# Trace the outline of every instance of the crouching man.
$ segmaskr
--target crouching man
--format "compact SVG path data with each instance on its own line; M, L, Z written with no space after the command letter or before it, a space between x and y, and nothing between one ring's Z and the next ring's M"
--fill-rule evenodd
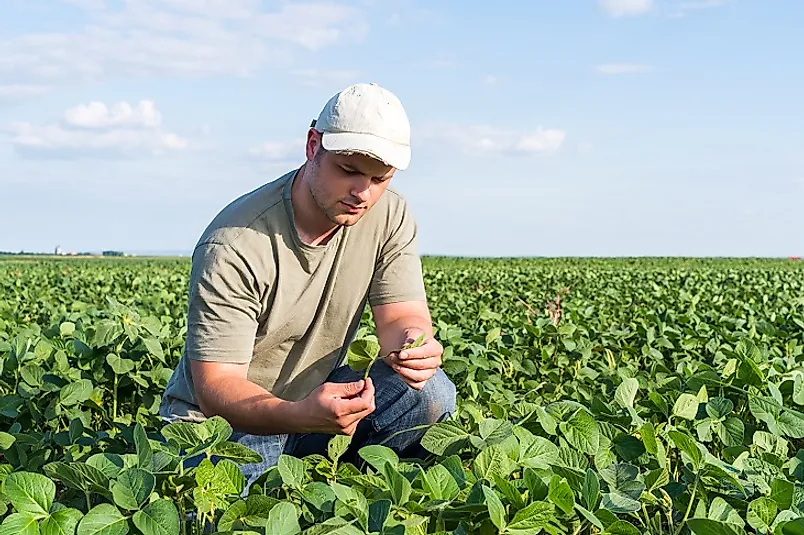
M163 396L160 414L165 421L199 421L219 414L235 429L232 438L263 456L264 462L241 466L249 485L278 461L281 452L301 457L313 453L325 454L328 441L335 434L352 435L352 445L345 457L354 461L359 447L383 442L402 456L417 457L425 454L418 443L424 431L396 432L440 421L455 411L456 389L440 367L443 348L434 336L416 243L417 228L404 199L388 187L396 171L406 169L410 160L410 124L400 101L390 91L374 84L356 84L331 97L307 132L305 164L231 202L210 222L193 251L185 350ZM372 367L368 381L345 365L346 351L357 330L367 302L371 309L384 358ZM413 349L391 353L424 333L426 343Z

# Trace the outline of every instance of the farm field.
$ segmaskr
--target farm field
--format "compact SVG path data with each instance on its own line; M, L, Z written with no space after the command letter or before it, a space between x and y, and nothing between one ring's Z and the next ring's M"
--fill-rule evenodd
M381 445L363 449L361 467L338 461L348 444L345 436L331 441L328 457L284 458L242 497L245 481L235 462L254 462L254 452L226 440L232 430L217 417L202 425L176 424L162 428L156 415L160 396L183 349L189 259L0 259L0 534L107 535L189 535L218 532L293 535L298 533L379 534L429 533L484 534L742 535L746 533L800 535L804 527L804 261L750 259L424 259L426 282L438 338L445 347L444 369L459 389L459 410L452 420L428 428L421 442L432 455L423 461L401 459ZM214 466L208 459L196 468L184 468L182 460L201 453L225 458ZM371 314L365 313L363 334L371 334Z

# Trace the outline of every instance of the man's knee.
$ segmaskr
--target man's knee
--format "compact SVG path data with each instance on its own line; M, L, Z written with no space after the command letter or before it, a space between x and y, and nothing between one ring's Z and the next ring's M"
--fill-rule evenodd
M442 369L438 368L435 375L428 380L421 392L421 399L427 423L436 423L443 420L448 417L456 411L457 401L457 392L456 387Z

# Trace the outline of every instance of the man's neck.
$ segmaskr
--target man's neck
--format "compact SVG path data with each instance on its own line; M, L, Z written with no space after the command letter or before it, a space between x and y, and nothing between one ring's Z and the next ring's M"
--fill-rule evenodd
M294 178L291 188L291 202L294 214L294 223L302 241L309 245L325 245L338 229L338 225L333 224L321 211L316 204L304 177L306 163L300 169Z

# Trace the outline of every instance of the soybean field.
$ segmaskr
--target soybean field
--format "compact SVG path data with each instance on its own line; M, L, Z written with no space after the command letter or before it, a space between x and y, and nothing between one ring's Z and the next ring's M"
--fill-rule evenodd
M784 259L490 259L424 258L429 304L444 353L444 370L458 387L458 413L426 430L421 442L430 454L426 459L405 459L381 445L363 448L359 466L340 461L350 437L334 437L325 456L284 457L247 491L237 463L259 461L257 453L229 440L232 428L218 416L200 424L177 423L162 427L157 414L160 397L184 346L189 262L188 258L0 258L0 535L194 535L202 533L277 534L382 534L639 535L799 535L804 533L804 262ZM372 335L372 317L367 309L358 342ZM183 461L200 453L208 456L198 467L186 467Z

